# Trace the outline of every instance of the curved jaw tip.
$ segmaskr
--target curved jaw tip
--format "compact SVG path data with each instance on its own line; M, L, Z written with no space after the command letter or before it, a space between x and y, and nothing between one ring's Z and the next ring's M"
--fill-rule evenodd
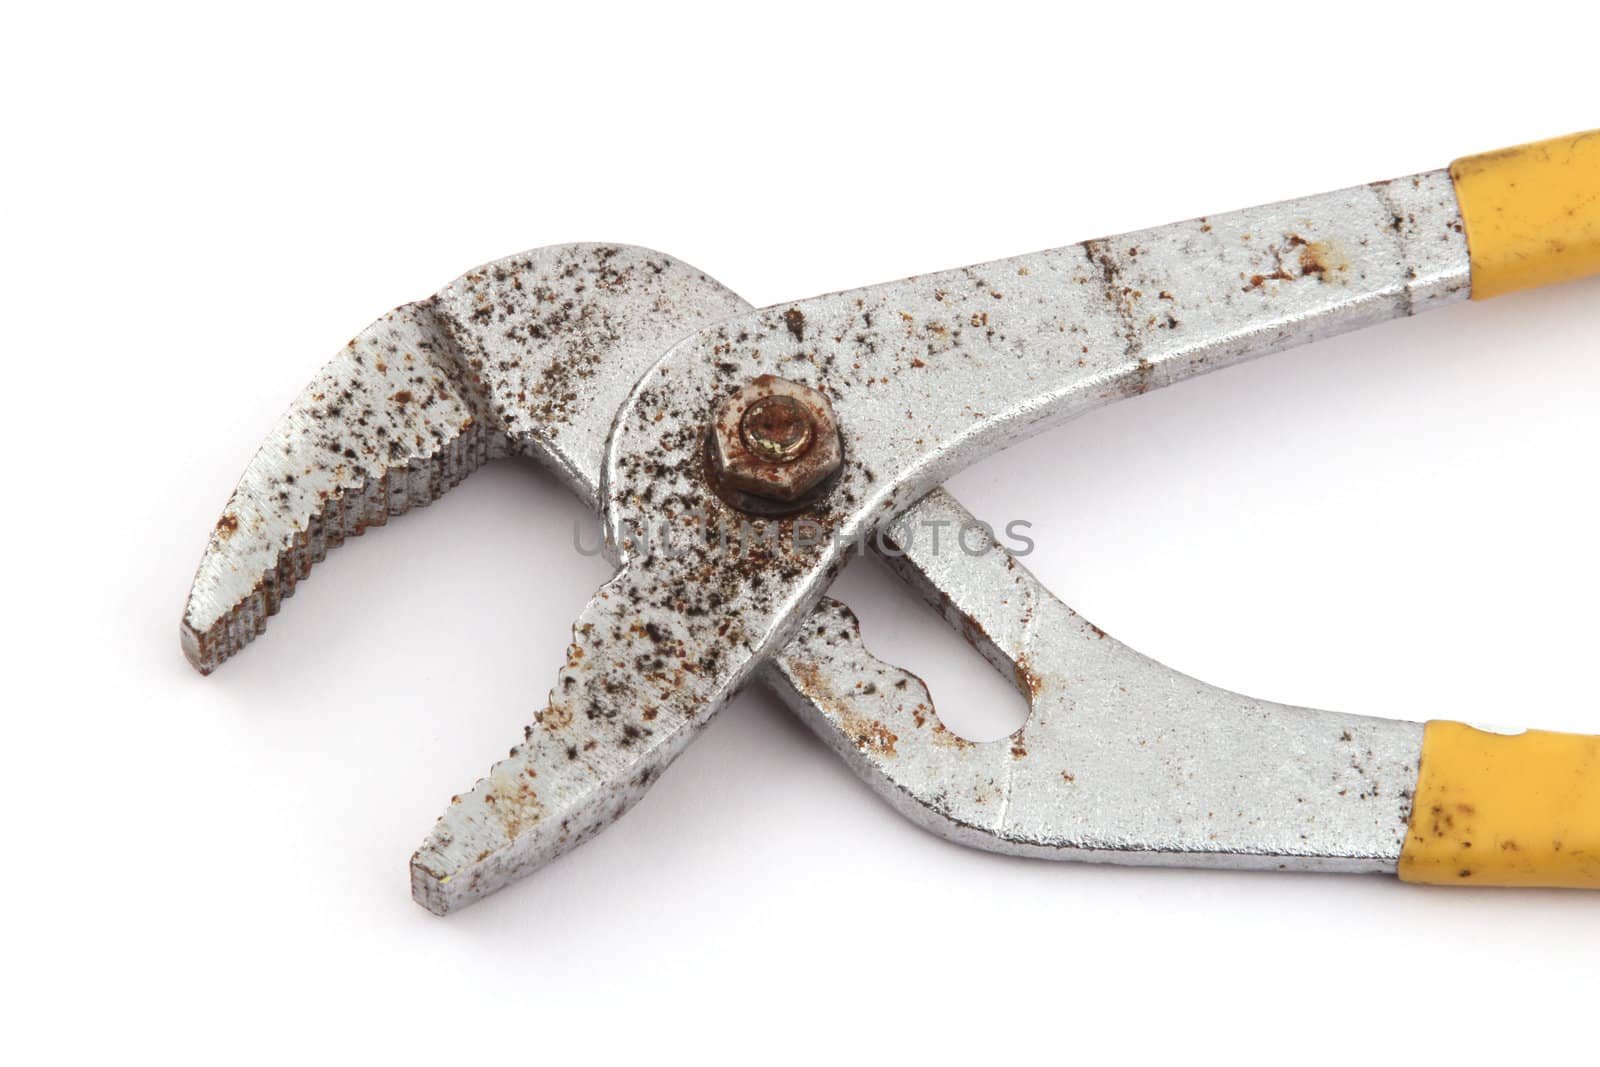
M596 777L583 761L568 760L562 747L537 729L529 729L527 738L467 793L455 797L410 861L412 893L417 903L438 916L457 911L533 873L610 825L637 800L648 783L636 777L617 780Z
M210 674L221 661L210 648L213 642L207 639L207 635L197 632L188 622L188 611L186 607L185 618L179 625L180 645L185 658L194 669L203 676Z
M449 888L450 878L433 867L420 849L410 860L410 873L413 899L432 914L444 916L459 906Z
M205 675L255 638L311 567L345 539L437 498L487 459L494 444L463 384L453 340L430 300L396 309L361 333L314 377L272 429L252 459L213 530L195 576L179 629L185 658Z
M455 797L410 861L413 899L438 916L460 909L492 893L540 867L564 850L569 839L563 819L550 819L533 783L538 777L525 748L518 747L467 794Z
M579 244L541 248L487 264L457 279L431 298L395 309L359 334L311 380L261 444L209 538L184 611L180 634L185 657L205 675L256 637L311 567L345 539L437 498L489 459L515 452L529 454L552 468L592 504L598 491L599 468L612 415L640 373L681 335L748 308L736 295L688 264L647 249L623 245Z

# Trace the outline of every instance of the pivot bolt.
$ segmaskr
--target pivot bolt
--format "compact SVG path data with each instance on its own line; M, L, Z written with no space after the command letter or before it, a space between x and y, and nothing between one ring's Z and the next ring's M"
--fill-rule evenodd
M842 467L842 445L834 413L826 397L810 387L765 374L739 390L717 409L707 440L707 463L711 480L725 500L741 510L770 515L796 511L814 502Z

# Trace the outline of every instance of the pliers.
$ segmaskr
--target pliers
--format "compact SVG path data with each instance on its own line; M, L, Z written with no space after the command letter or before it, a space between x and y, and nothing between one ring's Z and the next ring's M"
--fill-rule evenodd
M1532 731L1508 737L1441 720L1420 724L1284 706L1235 694L1179 674L1119 643L1053 596L939 484L964 465L1082 412L1243 360L1432 308L1600 273L1600 131L1463 159L1446 169L756 310L699 270L659 252L613 244L552 246L487 264L368 326L311 381L261 445L211 533L180 624L184 653L205 674L254 639L315 562L346 538L435 499L488 460L521 454L548 466L600 515L616 573L582 611L549 698L506 759L451 803L410 863L414 899L440 915L489 894L590 838L634 804L706 722L753 678L774 690L871 786L913 822L957 842L1002 853L1135 864L1388 873L1426 884L1600 886L1600 738ZM870 654L849 609L824 593L851 552L876 553L1008 675L1030 703L1029 719L1008 739L976 744L946 730L922 681Z

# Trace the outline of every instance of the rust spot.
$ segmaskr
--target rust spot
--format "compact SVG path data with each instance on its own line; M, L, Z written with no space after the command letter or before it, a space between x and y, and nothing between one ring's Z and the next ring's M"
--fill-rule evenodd
M804 341L805 315L797 308L791 308L783 313L783 318L786 328L796 341Z
M1299 235L1295 234L1288 237L1289 248L1299 248L1298 260L1301 277L1315 277L1326 282L1330 273L1339 273L1348 270L1348 263L1337 255L1332 245L1326 242L1309 241Z
M485 796L485 802L500 820L508 838L515 839L527 828L541 821L545 809L536 791L525 781L520 778L510 783L496 783L492 792Z
M572 721L572 713L570 708L552 703L539 716L540 725L551 731L563 729L570 725Z
M807 697L815 701L820 701L823 695L823 683L826 677L819 664L806 661L791 660L791 668L798 677L801 689Z
M412 392L406 389L402 389L393 394L390 398L391 401L402 406L412 403L414 399Z
M1268 274L1255 274L1250 277L1249 282L1244 291L1261 288L1268 280L1293 280L1294 276L1281 267Z
M216 525L216 529L219 535L225 538L236 532L239 526L239 521L236 515L229 513L222 516L218 521Z
M1015 672L1016 682L1019 689L1031 704L1036 700L1042 688L1043 682L1039 674L1031 668L1031 664L1025 656L1019 656L1016 661Z
M881 722L858 713L847 706L848 696L841 697L826 684L831 674L819 664L805 661L791 661L791 668L797 676L800 690L815 704L835 719L844 733L858 750L881 756L894 756L898 736Z
M891 756L895 754L895 743L899 738L881 722L842 708L834 708L841 727L854 746L862 752L880 756Z
M1317 275L1322 276L1328 273L1328 265L1324 257L1324 251L1317 246L1308 244L1301 250L1299 258L1301 272L1302 276Z

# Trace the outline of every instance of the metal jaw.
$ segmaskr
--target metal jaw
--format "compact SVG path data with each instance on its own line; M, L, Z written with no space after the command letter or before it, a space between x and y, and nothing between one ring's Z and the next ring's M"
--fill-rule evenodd
M530 456L551 469L592 507L597 507L601 463L611 419L636 378L669 344L706 323L748 310L748 304L692 267L646 249L575 244L542 249L497 261L462 276L431 298L397 308L360 333L309 383L271 431L246 469L209 540L186 604L181 630L184 652L199 672L208 673L256 637L310 567L346 538L434 500L488 460L511 455Z
M999 551L979 560L909 550L898 567L1020 682L1034 709L1026 726L1008 741L976 746L943 730L921 683L862 650L846 608L820 599L847 542L898 515L948 521L966 514L934 486L957 467L1051 422L1209 369L1466 297L1467 255L1448 178L1440 172L754 312L690 267L639 249L555 248L489 266L370 328L309 387L257 456L213 536L185 617L186 651L206 671L253 637L307 567L341 537L436 496L487 457L520 451L549 463L605 514L623 568L585 610L550 701L511 756L450 807L412 863L414 895L440 913L478 898L591 836L633 803L708 718L758 669L870 783L919 823L969 845L1062 858L1330 869L1394 869L1419 742L1418 727L1253 702L1176 675L1098 633ZM829 396L846 438L846 463L837 483L805 517L841 539L796 549L791 519L776 519L774 544L741 557L669 554L629 541L629 532L662 518L692 536L741 518L706 489L700 443L716 403L762 372L798 381ZM673 339L699 328L654 364Z
M198 671L209 673L260 634L311 567L345 539L436 499L488 460L522 454L551 468L595 509L609 422L638 376L676 340L703 324L750 310L749 305L695 268L649 250L623 246L577 245L541 249L488 264L459 278L432 298L398 308L358 335L305 388L259 448L212 532L188 597L180 630L184 652ZM451 854L446 830L436 831L412 865L418 899L438 912L474 898L490 888L480 870L475 879L451 877L467 860ZM517 812L538 800L513 777L490 792L508 816L474 829L463 838L475 851L489 836L502 843L523 827ZM586 766L596 759L593 748L582 755ZM639 790L653 776L634 775Z

